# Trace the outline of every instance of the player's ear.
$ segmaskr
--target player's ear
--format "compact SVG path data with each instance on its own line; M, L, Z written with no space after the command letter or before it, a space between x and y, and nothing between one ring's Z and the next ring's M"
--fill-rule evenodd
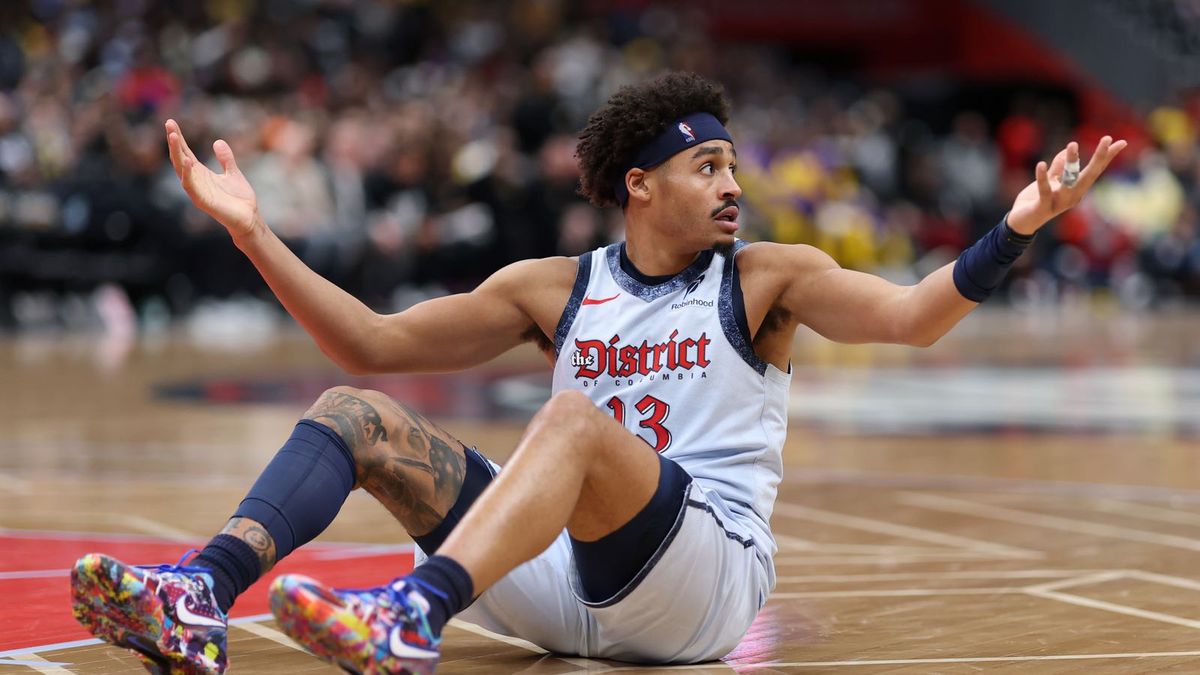
M626 185L631 200L636 199L644 201L648 201L650 196L650 189L647 172L643 169L639 168L632 168L627 173L625 177Z

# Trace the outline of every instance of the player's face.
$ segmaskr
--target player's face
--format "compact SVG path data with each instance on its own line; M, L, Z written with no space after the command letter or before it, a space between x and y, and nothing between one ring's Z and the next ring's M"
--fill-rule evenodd
M739 209L736 201L742 192L735 178L736 166L736 152L730 142L714 140L677 154L661 166L657 182L661 185L657 207L658 221L670 229L671 236L697 250L718 247L731 246L738 228Z

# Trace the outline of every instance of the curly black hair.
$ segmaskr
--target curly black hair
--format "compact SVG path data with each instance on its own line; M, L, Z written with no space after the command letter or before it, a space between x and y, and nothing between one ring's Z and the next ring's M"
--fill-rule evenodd
M605 105L591 116L580 133L576 154L581 172L579 193L597 207L618 205L615 186L624 180L624 174L640 149L664 131L673 121L692 113L704 112L711 114L724 124L728 121L730 107L722 87L694 73L670 72L649 82L623 87L610 98Z

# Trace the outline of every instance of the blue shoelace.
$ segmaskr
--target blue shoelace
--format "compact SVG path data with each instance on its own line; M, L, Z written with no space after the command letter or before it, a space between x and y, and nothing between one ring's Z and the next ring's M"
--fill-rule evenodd
M191 549L183 555L177 563L173 565L169 564L149 565L136 565L135 568L153 570L162 573L211 574L211 569L204 567L186 566L182 563L192 555L198 552L198 549Z
M397 583L394 581L385 587L386 596L392 605L401 608L408 619L419 622L419 634L432 645L437 646L440 642L440 638L434 636L425 611L407 599L407 592L403 592L397 587ZM367 595L373 597L379 595L379 587L353 589L349 588L338 588L332 589L335 593L342 594ZM409 579L405 583L416 582L412 584L419 590L425 589L444 598L444 594L432 587L415 579Z

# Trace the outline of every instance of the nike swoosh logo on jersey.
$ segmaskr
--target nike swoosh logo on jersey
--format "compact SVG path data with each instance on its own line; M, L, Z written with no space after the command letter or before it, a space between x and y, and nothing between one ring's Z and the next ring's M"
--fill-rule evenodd
M620 296L620 293L615 295L608 298L592 299L594 298L585 297L582 302L583 305L596 305L603 304L610 301L614 300Z
M178 619L184 624L224 628L225 624L217 619L197 614L191 611L186 604L187 596L182 596L174 603L174 609Z
M436 659L439 655L437 651L424 650L406 643L402 640L400 626L395 626L390 633L389 646L392 653L396 656L403 658L428 659Z

